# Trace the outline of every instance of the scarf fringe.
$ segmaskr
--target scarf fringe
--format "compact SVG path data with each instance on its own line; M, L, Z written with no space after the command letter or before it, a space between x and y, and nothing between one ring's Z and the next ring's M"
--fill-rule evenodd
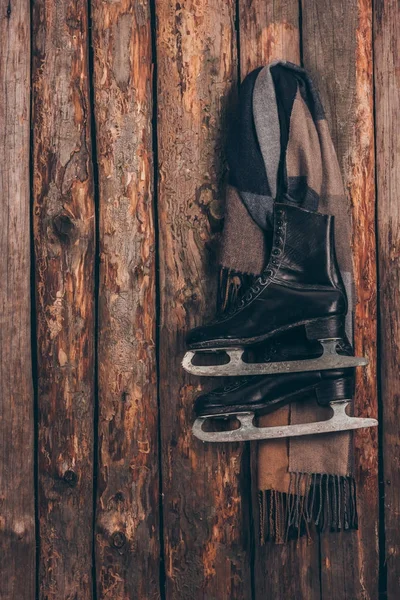
M260 542L262 546L267 542L273 542L277 544L284 544L293 539L299 538L305 535L310 539L313 527L320 532L334 532L350 530L356 530L358 526L358 520L356 502L356 485L353 477L327 474L291 473L290 478L289 488L287 493L274 490L259 490L259 508Z

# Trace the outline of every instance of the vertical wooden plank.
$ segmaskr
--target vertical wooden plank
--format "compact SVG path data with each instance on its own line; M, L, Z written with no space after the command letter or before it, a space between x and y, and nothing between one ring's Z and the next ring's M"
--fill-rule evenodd
M150 7L146 0L140 3L128 0L112 3L92 0L94 64L94 88L99 184L100 218L100 275L98 352L99 428L99 459L95 538L98 599L159 598L159 537L158 434L155 344L155 249L153 213L152 114L152 64Z
M33 95L34 226L36 271L39 429L38 449L39 455L40 599L78 598L84 600L92 598L93 413L94 317L94 297L95 223L90 132L90 110L88 88L88 36L87 5L84 0L34 0L33 5Z
M374 47L376 138L377 160L379 288L380 310L380 365L382 408L382 438L384 490L385 564L387 571L387 599L392 600L398 597L400 586L400 547L399 530L400 496L399 451L400 429L398 414L400 382L399 373L400 350L398 341L400 337L399 289L400 275L398 256L400 245L400 215L399 202L400 182L399 167L400 149L398 139L400 120L400 100L399 96L400 74L400 5L394 0L387 1L379 0L374 5Z
M291 598L298 600L320 600L319 542L317 537L314 543L304 537L297 540L293 540L284 545L276 545L271 543L266 546L257 549L255 567L255 599L260 600L266 599L281 600Z
M278 2L271 0L239 0L240 11L239 15L240 37L240 62L242 79L251 71L258 67L263 66L275 60L288 60L297 64L300 63L299 5L298 0L282 0Z
M235 11L233 0L202 0L173 3L166 0L156 2L157 32L159 197L161 326L160 337L160 388L166 582L166 597L170 599L236 599L251 598L247 486L243 488L244 478L248 477L247 458L243 446L219 445L204 445L192 436L193 402L203 384L217 386L219 382L202 380L185 375L180 363L184 350L184 336L191 327L214 315L217 278L214 248L223 192L224 165L223 146L230 92L236 88L236 39L234 27Z
M300 64L299 4L296 0L287 0L277 3L270 0L239 0L240 12L239 16L240 32L240 58L242 79L254 68L265 65L274 60L282 59ZM305 599L312 600L320 599L319 562L319 542L311 543L305 538L289 542L288 545L277 545L268 543L261 548L256 541L254 570L255 590L255 598L260 600L269 597L277 600L291 597L297 600ZM257 457L256 446L252 445L253 468L256 468ZM259 513L256 505L253 512Z
M367 368L358 370L355 412L367 416L377 416L376 365L376 298L375 229L374 139L372 73L372 9L370 0L334 1L303 1L302 13L304 66L310 71L320 91L353 210L353 247L357 295L358 299L355 318L355 346L357 355L366 355L370 362ZM323 598L376 598L378 593L378 492L377 469L377 429L359 430L355 435L355 458L358 499L359 531L334 535L325 534L321 538L322 592Z
M2 278L0 288L0 541L0 596L2 600L32 600L35 592L35 548L33 414L33 391L32 384L30 298L30 213L29 166L30 66L30 8L27 0L19 2L0 0L0 129L1 133L0 196L0 272Z

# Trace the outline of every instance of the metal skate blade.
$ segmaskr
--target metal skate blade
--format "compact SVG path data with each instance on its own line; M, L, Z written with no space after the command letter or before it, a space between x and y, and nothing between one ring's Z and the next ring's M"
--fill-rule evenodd
M221 348L221 349L198 351L187 351L182 361L183 368L189 373L202 376L221 376L233 374L233 372L242 369L245 364L241 359L245 349L237 348L228 348L230 349ZM211 355L220 356L224 354L229 358L229 361L224 364L206 365L197 365L193 364L193 357L200 355Z
M198 438L204 442L235 442L284 438L337 432L377 426L378 422L376 419L368 418L351 417L346 414L345 410L350 400L335 402L330 405L334 414L329 420L319 422L269 427L256 427L253 423L254 417L254 413L232 413L229 415L214 415L210 417L198 417L193 425L193 434ZM234 416L240 423L240 428L234 430L219 432L211 432L203 430L203 424L210 418L221 417Z
M242 359L245 348L222 348L204 351L203 350L186 352L182 362L183 368L189 373L200 376L229 376L272 375L296 372L302 372L351 368L368 365L369 360L364 357L356 357L339 355L336 351L338 340L333 339L331 340L319 340L323 348L323 353L320 357L309 359L264 363L246 363ZM228 363L215 365L197 365L193 364L193 358L198 353L202 353L225 352L230 359Z

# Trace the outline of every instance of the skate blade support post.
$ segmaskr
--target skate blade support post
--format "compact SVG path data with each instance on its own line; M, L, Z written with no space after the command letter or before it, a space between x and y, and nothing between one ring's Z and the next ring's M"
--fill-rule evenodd
M347 415L346 408L351 400L332 401L329 406L333 411L333 415L329 420L309 423L266 427L258 427L253 424L255 415L251 412L233 413L198 417L193 426L193 434L204 442L229 442L252 441L272 439L338 432L377 426L377 419L353 417ZM234 416L240 423L240 428L227 431L212 432L203 430L204 423L209 419L229 418Z
M322 355L316 358L299 360L264 363L248 363L243 361L242 358L245 348L221 348L209 350L191 350L185 353L182 363L183 368L190 373L199 376L229 376L281 374L295 372L302 372L349 368L360 366L366 366L368 363L368 359L364 357L359 357L339 355L336 350L339 339L326 339L320 340L323 350ZM224 352L228 355L230 360L227 364L211 365L197 365L193 364L193 359L197 352L202 353L219 353Z

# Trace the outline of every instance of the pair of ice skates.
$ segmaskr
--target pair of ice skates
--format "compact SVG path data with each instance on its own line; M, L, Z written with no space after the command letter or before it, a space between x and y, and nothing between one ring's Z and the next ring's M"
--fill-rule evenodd
M197 418L193 427L194 435L204 441L220 442L268 439L326 433L376 426L377 420L369 418L356 418L347 415L346 408L353 396L354 367L368 365L368 359L354 356L346 336L344 327L347 310L347 297L336 258L334 240L334 217L304 210L289 204L275 203L273 242L268 263L263 273L233 308L208 324L191 330L187 337L188 351L183 360L183 368L192 374L204 376L246 376L231 384L198 398L195 407ZM292 402L306 400L313 396L322 405L329 405L333 411L332 419L325 421L276 427L257 427L254 423L255 417L266 414ZM241 427L225 431L205 431L204 424L210 417L218 419L236 417ZM198 360L205 355L225 358L224 364L200 365Z

